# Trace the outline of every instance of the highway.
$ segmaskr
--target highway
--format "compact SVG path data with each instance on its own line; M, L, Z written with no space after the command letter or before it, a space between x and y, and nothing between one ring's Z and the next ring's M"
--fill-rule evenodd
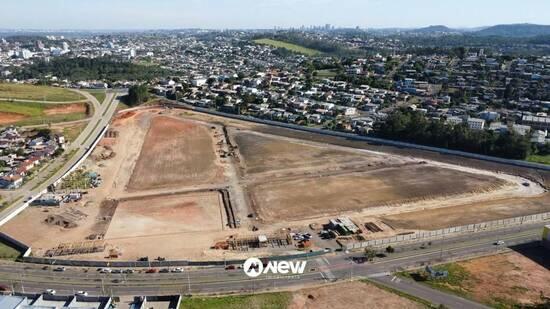
M3 195L8 195L17 202L5 209L0 213L0 225L5 224L10 218L24 209L24 203L27 198L37 196L68 171L84 155L104 129L109 123L116 110L118 103L117 93L108 93L105 100L102 105L94 96L87 92L77 90L73 90L85 97L92 105L94 112L93 116L89 118L89 122L77 139L68 146L63 155L49 163L46 168L19 189L10 191L4 190ZM67 160L63 159L65 154L72 156Z
M42 265L7 262L0 263L0 282L20 292L41 292L48 288L53 288L60 294L71 294L82 289L93 295L146 295L191 294L252 293L262 291L272 291L311 286L334 282L366 278L427 300L435 304L442 304L450 308L482 308L484 307L465 299L434 290L426 286L400 278L395 278L390 274L403 269L420 267L429 263L438 263L450 260L458 260L470 257L509 251L508 246L539 241L542 223L520 229L511 229L499 232L488 232L478 237L460 241L449 239L433 244L425 249L407 245L406 250L363 264L353 262L352 257L361 255L361 253L332 253L324 256L308 259L305 273L301 275L263 275L254 279L248 278L241 269L227 270L223 267L192 268L187 266L183 273L159 273L149 274L143 269L137 269L135 274L101 274L94 268L69 267L63 272L54 271L55 266L51 266L44 270ZM506 245L502 246L494 245L496 239L505 241Z

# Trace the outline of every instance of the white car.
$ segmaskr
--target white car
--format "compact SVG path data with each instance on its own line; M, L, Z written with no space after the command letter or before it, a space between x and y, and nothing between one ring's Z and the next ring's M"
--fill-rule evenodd
M110 273L113 271L109 268L103 268L98 271L101 273Z
M184 271L184 269L180 267L176 268L175 268L171 270L171 272L176 273L183 273Z
M52 289L48 289L44 291L44 294L53 295L57 294L56 293L56 290Z
M88 292L84 291L78 291L77 293L76 291L76 295L81 296L88 296Z

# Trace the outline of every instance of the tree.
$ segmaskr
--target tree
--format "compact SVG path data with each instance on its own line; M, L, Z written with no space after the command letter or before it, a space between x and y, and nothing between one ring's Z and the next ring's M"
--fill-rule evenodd
M388 246L386 249L386 252L391 254L392 253L396 252L395 251L395 250L392 246Z
M143 84L139 85L135 85L130 87L126 102L127 105L132 106L136 106L141 104L148 100L149 95L147 86Z
M371 261L375 258L377 253L376 252L374 249L370 248L365 248L365 257L370 261Z

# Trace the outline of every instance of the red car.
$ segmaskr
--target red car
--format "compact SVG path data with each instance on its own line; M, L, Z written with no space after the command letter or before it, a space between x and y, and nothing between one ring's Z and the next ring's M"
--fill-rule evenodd
M146 273L156 273L159 271L156 269L152 269L154 268L146 270L145 274Z

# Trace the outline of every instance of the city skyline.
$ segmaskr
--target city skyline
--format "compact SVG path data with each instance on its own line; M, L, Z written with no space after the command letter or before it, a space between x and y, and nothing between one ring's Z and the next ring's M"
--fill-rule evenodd
M231 1L221 0L191 0L187 1L165 0L155 2L139 0L135 1L123 0L114 3L104 0L99 0L92 3L76 1L56 0L45 2L34 0L4 3L0 19L0 29L50 29L109 30L173 29L182 28L235 29L270 29L274 27L291 28L299 28L305 26L330 24L336 27L387 28L413 28L434 25L444 25L455 28L473 28L501 24L522 23L549 24L544 13L550 10L550 2L539 0L528 0L520 2L509 0L502 1L490 0L481 2L472 0L458 1L442 4L438 1L432 0L407 1L397 0L390 3L379 0L364 1L356 0L266 0L262 1L242 0Z

